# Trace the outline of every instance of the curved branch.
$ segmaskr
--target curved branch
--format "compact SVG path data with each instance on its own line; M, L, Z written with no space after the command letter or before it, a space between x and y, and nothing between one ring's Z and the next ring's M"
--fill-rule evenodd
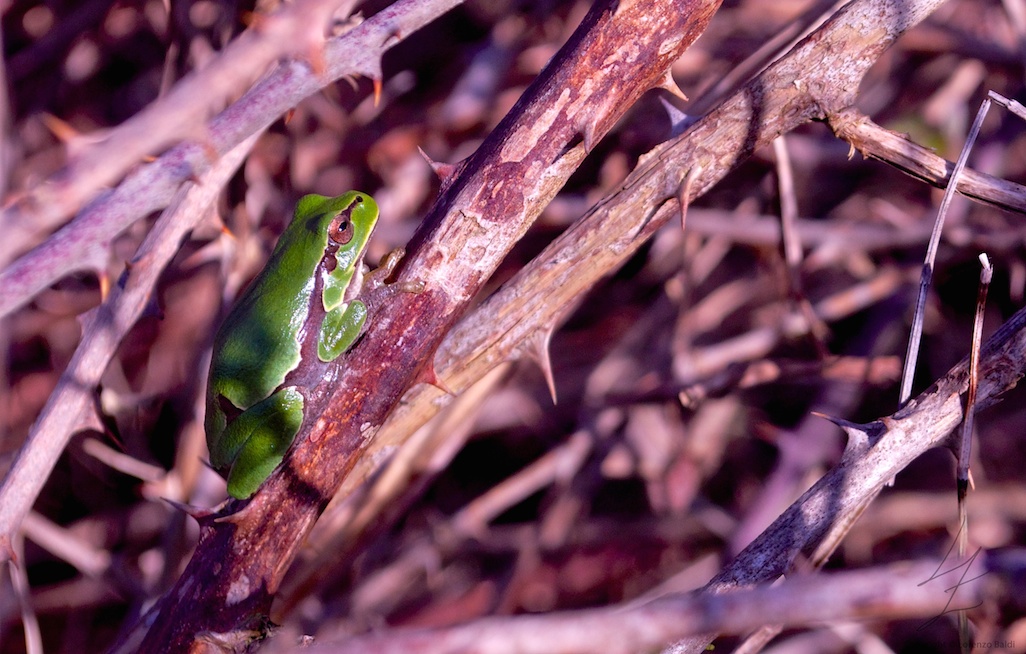
M202 139L183 141L160 156L155 162L135 168L114 190L99 195L71 222L0 272L0 318L28 302L33 296L71 272L89 269L100 270L107 260L109 243L133 222L167 206L181 184L204 173L221 156L250 135L262 131L300 101L335 80L348 75L368 75L380 80L380 59L383 53L424 25L464 0L401 0L348 32L325 43L320 75L300 61L287 60L206 125ZM6 237L0 242L0 264L27 246L39 232L52 227L93 195L100 180L79 172L78 164L43 184L26 200L0 214L0 224ZM122 170L137 163L142 156L134 156L115 164L112 170ZM153 111L158 118L168 116L162 105L159 101ZM133 134L137 128L126 123L125 129ZM94 168L101 170L110 164L95 163ZM195 92L192 99L204 97L203 92ZM171 138L162 129L162 138Z

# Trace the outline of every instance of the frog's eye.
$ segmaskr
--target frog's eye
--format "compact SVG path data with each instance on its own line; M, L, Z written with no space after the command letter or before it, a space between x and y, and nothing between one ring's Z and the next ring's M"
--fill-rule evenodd
M348 243L353 239L354 231L352 221L345 215L340 214L334 218L329 227L328 235L332 242L340 246Z
M354 229L351 217L352 212L358 204L363 203L363 196L357 195L351 204L336 215L333 219L329 226L328 235L332 241L340 246L348 244L352 240L354 233Z

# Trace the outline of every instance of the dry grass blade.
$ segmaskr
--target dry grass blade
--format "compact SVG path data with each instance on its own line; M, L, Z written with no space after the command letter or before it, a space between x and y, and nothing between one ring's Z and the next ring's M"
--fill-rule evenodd
M122 339L146 308L161 273L177 252L182 238L208 211L226 180L234 173L257 140L255 135L241 143L210 170L202 183L183 188L178 199L139 250L127 279L85 321L82 341L32 431L0 485L0 560L4 559L12 540L73 434L84 426L99 422L95 415L93 392Z
M937 252L946 215L957 188L959 179L966 165L968 158L990 106L990 100L985 100L981 105L961 153L953 170L936 219L926 253L906 355L898 404L903 404L910 398L922 335L923 319L926 308L927 297L933 277Z
M969 377L964 418L962 422L958 441L957 456L958 544L959 559L967 557L969 524L966 498L971 482L970 463L973 432L976 410L976 404L979 381L979 359L987 294L993 275L993 267L985 253L979 257L982 267L973 326L973 334L969 362ZM960 642L963 652L970 652L973 648L967 612L963 610L958 614Z

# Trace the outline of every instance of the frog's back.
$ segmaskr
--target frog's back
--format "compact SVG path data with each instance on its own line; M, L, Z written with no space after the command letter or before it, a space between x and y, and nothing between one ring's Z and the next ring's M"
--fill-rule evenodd
M324 253L326 223L321 215L303 214L301 204L297 209L297 214L281 237L268 262L227 315L215 338L208 394L208 406L222 395L243 410L268 397L282 382L287 374L298 365L300 358L300 331L308 316L317 267Z

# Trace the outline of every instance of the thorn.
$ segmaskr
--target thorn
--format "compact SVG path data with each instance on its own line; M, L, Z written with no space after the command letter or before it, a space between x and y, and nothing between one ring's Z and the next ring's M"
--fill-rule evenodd
M259 32L264 31L269 20L267 15L263 13L254 11L247 11L242 14L241 21L249 28Z
M689 99L676 83L669 68L667 70L665 76L657 86L659 88L663 89L675 97L676 97L685 102L689 102Z
M43 113L41 119L45 127L60 141L66 145L75 139L81 136L80 132L73 127L67 122L49 113Z
M685 178L678 188L677 198L680 209L681 219L681 229L685 231L687 211L690 203L691 193L694 181L703 173L703 167L700 163L689 170Z
M78 429L82 429L95 431L102 434L108 431L101 418L97 407L94 401L89 411L88 409L83 417L83 423Z
M19 565L18 556L11 543L10 536L6 535L0 537L0 551L2 551L9 561L16 565Z
M233 232L230 229L227 224L222 221L221 228L221 234L234 241L238 240L237 239Z
M199 522L206 520L215 515L215 511L191 505L166 498L161 498L165 502L174 508L190 516Z
M827 420L847 431L849 428L853 428L863 433L869 435L864 428L867 426L860 423L856 423L840 418L828 415L818 411L812 411L811 415Z
M402 39L403 35L400 29L396 28L391 31L385 38L382 42L380 47L384 48L393 42L393 38L397 41Z
M550 355L550 342L554 330L551 326L541 332L537 332L528 345L527 352L538 364L545 379L553 403L555 406L558 402L557 392L552 367Z
M454 164L436 162L421 148L418 145L418 150L422 156L427 162L441 182L445 183L450 182L457 172L458 166Z
M842 461L865 452L870 446L870 440L879 436L883 426L878 423L861 424L830 416L813 410L812 415L828 420L838 426L846 433L848 440L842 457Z
M435 387L449 395L455 396L457 394L437 376L433 360L428 365L424 367L418 376L417 382L425 383Z
M348 82L354 91L354 92L359 90L358 83L354 75L347 74L342 76L342 80L343 79Z
M659 95L659 100L667 113L671 126L669 138L674 138L680 135L692 124L697 121L697 117L692 116L681 110L666 98Z
M376 109L379 105L382 92L382 81L380 77L372 77L373 87L374 106Z
M611 97L597 97L595 102L590 105L586 116L578 118L577 129L582 136L586 154L590 153L598 144L607 133L615 120L611 121L611 117L615 112L615 100Z
M76 316L75 319L83 333L88 330L93 323L97 320L101 304L90 309Z
M311 47L306 57L306 60L315 77L322 77L327 68L324 53L324 46L323 42Z
M97 271L101 295L101 302L104 302L108 298L111 288L110 276L105 269L102 269ZM130 264L126 264L126 273L127 271L127 266Z
M223 516L213 518L212 522L219 524L225 524L242 525L246 519L242 514L249 505L247 504L242 510ZM233 498L229 498L230 501Z
M583 142L586 154L590 153L596 143L595 124L590 122L582 129Z

